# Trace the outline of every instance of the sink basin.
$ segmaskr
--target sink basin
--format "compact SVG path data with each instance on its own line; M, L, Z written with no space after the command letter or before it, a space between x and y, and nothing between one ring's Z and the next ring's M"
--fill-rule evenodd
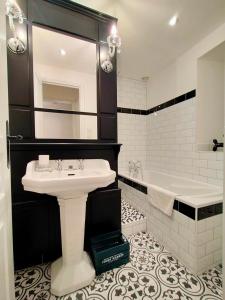
M78 160L70 160L70 168L63 167L59 170L55 168L55 161L50 161L50 168L47 170L38 169L38 161L32 161L27 164L26 174L22 179L22 183L26 191L52 195L57 197L60 208L61 235L62 241L62 257L52 263L51 270L51 292L57 296L62 296L89 285L95 277L95 271L88 255L83 249L84 243L85 216L86 212L86 202L89 192L101 187L105 187L114 182L116 175L115 171L111 170L108 161L99 159L88 159L83 161L82 168L77 168L78 164ZM68 165L64 159L64 165Z
M79 194L88 193L98 188L106 186L114 182L115 178L115 172L111 170L108 161L102 160L92 159L83 160L83 169L65 169L59 170L52 168L51 171L37 171L37 161L32 161L28 163L25 176L21 179L25 190L39 193L43 193L48 194L53 196L67 198L74 197L75 194Z

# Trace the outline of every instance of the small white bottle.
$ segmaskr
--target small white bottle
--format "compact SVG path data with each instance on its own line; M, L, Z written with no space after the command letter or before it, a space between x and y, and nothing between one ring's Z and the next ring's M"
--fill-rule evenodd
M38 158L38 167L42 169L46 169L49 168L49 155L39 155Z

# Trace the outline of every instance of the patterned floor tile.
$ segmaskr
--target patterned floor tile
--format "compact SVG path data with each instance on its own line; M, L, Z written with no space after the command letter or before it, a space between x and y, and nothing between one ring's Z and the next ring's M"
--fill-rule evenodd
M56 297L50 293L50 264L38 266L16 272L15 276L16 296L16 300L136 300L157 300L163 299L168 300L194 300L198 299L203 300L222 300L222 267L221 265L208 271L200 276L196 276L192 274L181 264L161 245L149 234L145 233L138 233L130 237L131 253L131 259L129 263L119 268L109 271L98 276L89 286L71 294L61 297Z
M121 203L121 209L122 221L122 225L127 224L134 222L137 222L145 219L145 216L139 212L139 211L134 208L129 204L126 201L122 200Z

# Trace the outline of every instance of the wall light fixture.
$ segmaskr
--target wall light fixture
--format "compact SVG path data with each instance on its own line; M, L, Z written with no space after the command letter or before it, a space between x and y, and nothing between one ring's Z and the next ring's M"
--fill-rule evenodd
M10 51L16 54L21 54L25 52L26 50L26 46L25 44L19 36L18 36L14 23L15 20L19 22L19 24L23 24L25 18L23 13L21 9L15 0L7 0L6 3L6 15L8 16L9 20L9 26L13 34L13 37L9 39L7 44Z
M111 34L107 37L108 51L106 55L106 57L101 64L102 69L107 73L110 73L112 70L113 72L113 65L111 59L114 57L115 53L120 53L121 49L121 39L117 32L117 28L115 24L113 24L111 30Z

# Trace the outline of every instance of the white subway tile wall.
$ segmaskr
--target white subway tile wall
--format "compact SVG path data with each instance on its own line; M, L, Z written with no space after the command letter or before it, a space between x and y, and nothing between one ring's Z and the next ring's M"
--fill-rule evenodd
M223 182L223 152L199 151L196 150L196 116L197 102L196 98L192 98L191 100L185 101L175 105L159 111L157 116L151 115L147 116L147 160L147 168L150 169L188 178L216 185L222 186Z
M118 113L118 141L123 144L119 156L119 168L126 169L128 168L128 160L140 160L145 167L146 165L146 151L147 141L146 120L146 116L140 115L128 114L122 113Z
M146 195L127 185L122 182L119 182L119 186L122 190L122 199L123 199L147 217L147 232L149 232L184 264L195 274L200 274L212 267L221 263L222 259L222 214L217 215L200 221L194 220L174 210L172 216L169 217L151 205L148 199L149 195ZM127 233L131 234L132 230Z
M147 85L145 81L139 80L130 79L128 78L118 77L117 87L118 99L117 106L121 107L137 109L147 109L147 100L146 102L147 96Z
M147 135L146 120L147 122L146 116L142 115L132 114L118 113L118 141L123 144L119 156L119 168L128 169L128 160L140 160L144 167L146 164ZM137 109L146 109L147 89L146 82L130 79L118 77L118 106L121 107Z
M223 183L223 152L209 152L196 150L196 111L197 107L195 98L191 99L159 111L157 115L151 114L146 116L144 115L118 113L118 141L123 144L119 157L119 168L128 169L128 160L141 160L142 164L145 168L193 179L199 181L221 186ZM118 106L137 109L147 109L147 86L145 82L136 80L118 77Z
M118 113L118 141L123 144L119 157L119 168L128 169L128 160L141 160L144 168L167 173L221 186L223 183L223 152L209 152L196 150L196 111L197 107L196 98L191 99L159 111L156 117L154 114L146 115L136 115L122 113ZM119 185L122 190L122 198L125 200L147 217L147 231L152 233L158 240L188 267L195 273L200 273L221 262L222 254L222 215L212 217L199 221L195 221L176 211L173 211L173 216L169 218L158 210L151 206L148 200L148 196L125 184L120 181ZM147 89L144 82L119 78L118 87L118 106L123 107L139 109L146 109L146 102ZM125 234L131 233L130 231Z

